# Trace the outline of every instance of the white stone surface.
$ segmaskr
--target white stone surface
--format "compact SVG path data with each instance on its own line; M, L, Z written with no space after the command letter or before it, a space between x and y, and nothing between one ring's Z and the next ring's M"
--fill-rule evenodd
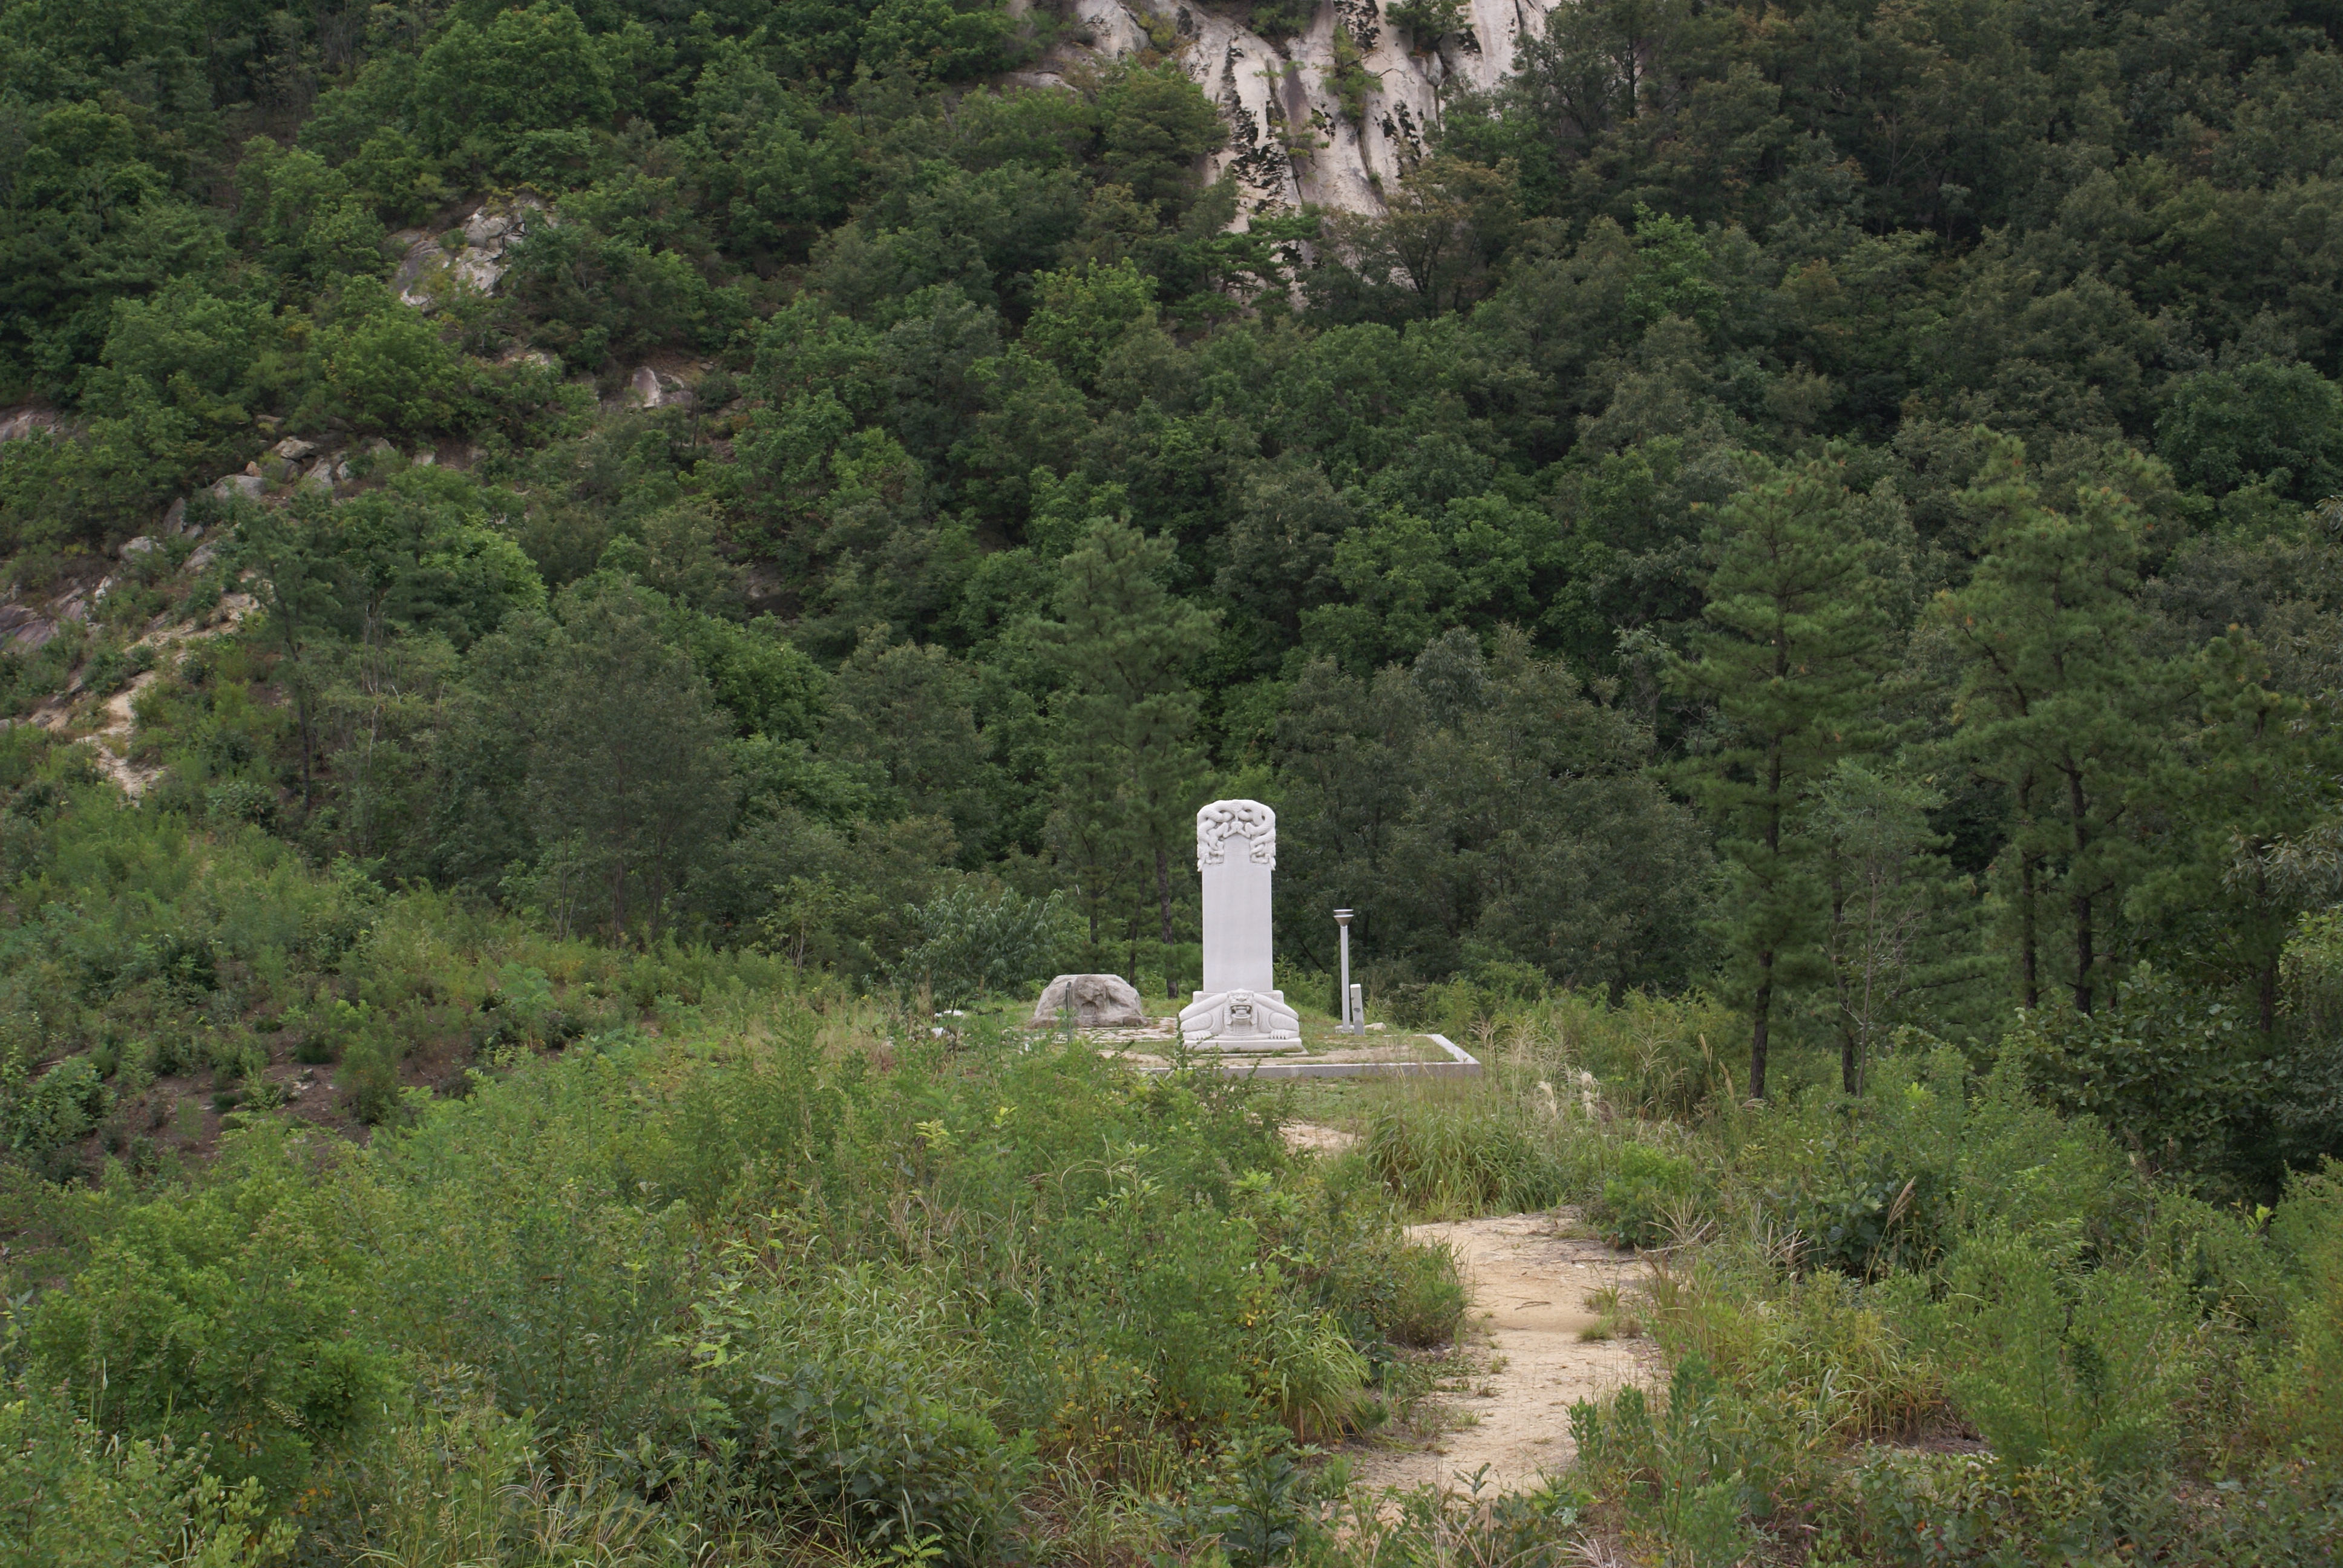
M437 307L446 288L460 286L490 295L509 265L505 256L510 245L524 237L534 226L551 226L557 221L540 200L527 195L506 201L492 201L473 211L462 226L463 246L451 254L438 238L411 229L387 236L387 243L406 247L392 280L405 304L427 312Z
M1066 1009L1072 1008L1076 1029L1140 1027L1147 1021L1138 990L1118 975L1096 973L1059 975L1046 987L1035 1007L1030 1024L1036 1028L1061 1028Z
M1182 1035L1189 1042L1224 1050L1283 1050L1300 1044L1299 1014L1283 1003L1281 991L1239 989L1214 993L1200 993L1188 1008L1182 1010L1180 1021Z
M1254 800L1220 800L1202 808L1197 816L1197 861L1202 893L1202 988L1181 1015L1181 1032L1192 1040L1221 1043L1299 1041L1299 1017L1286 1006L1274 980L1272 883L1275 864L1275 814L1270 808Z
M1327 0L1302 33L1272 45L1229 15L1192 0L1078 0L1076 14L1086 41L1061 45L1039 71L1021 75L1020 85L1061 85L1084 64L1141 54L1151 46L1147 23L1170 26L1173 56L1219 108L1230 132L1226 146L1206 161L1207 180L1232 174L1241 189L1240 230L1258 213L1290 210L1305 203L1370 215L1384 210L1383 192L1420 153L1442 112L1441 89L1453 84L1486 91L1509 74L1522 32L1542 27L1555 0L1467 0L1464 28L1427 50L1383 19L1382 0ZM1337 30L1347 30L1361 50L1363 68L1375 80L1356 124L1348 117L1330 83Z

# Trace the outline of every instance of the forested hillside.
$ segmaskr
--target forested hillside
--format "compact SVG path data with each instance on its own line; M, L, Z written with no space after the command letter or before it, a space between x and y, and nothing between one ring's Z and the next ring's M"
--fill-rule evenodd
M0 1131L10 1274L0 1447L62 1468L0 1470L0 1513L110 1562L147 1548L90 1520L188 1520L173 1561L319 1560L472 1561L460 1541L633 1529L619 1548L493 1561L747 1561L819 1539L853 1561L1281 1559L1304 1496L1284 1448L1411 1407L1406 1359L1460 1321L1453 1273L1397 1231L1402 1214L1582 1197L1646 1246L1747 1221L1748 1255L1655 1318L1727 1380L1678 1390L1765 1427L1584 1426L1592 1474L1692 1503L1604 1537L1672 1562L1738 1562L1745 1518L1783 1560L1972 1562L2006 1538L2133 1561L2116 1479L2180 1462L2208 1489L2268 1460L2253 1507L2330 1486L2343 1270L2322 1159L2343 1151L2343 8L2322 3L1586 0L1525 21L1510 72L1454 67L1498 44L1460 0L1130 6L979 0L484 0L283 9L243 0L0 0ZM1272 1108L1205 1081L1139 1085L940 1020L1067 969L1116 970L1161 997L1198 982L1192 813L1218 795L1275 807L1281 982L1322 1007L1342 904L1373 1015L1496 1043L1597 1016L1601 1050L1544 1035L1474 1132L1531 1177L1414 1188L1438 1129L1320 1181L1275 1142ZM2034 1465L1933 1556L1896 1521L1950 1493L1829 1493L1751 1455L1796 1428L1845 1445L1943 1417ZM1394 110L1370 63L1398 51L1444 96L1345 211L1282 204L1265 168L1352 156ZM1779 1342L1796 1320L1923 1358L1850 1395ZM1199 21L1329 51L1272 65L1264 120L1200 45ZM1582 1147L1522 1109L1585 1069L1624 1121ZM1581 1506L1558 1491L1473 1541L1568 1543ZM2088 1323L2150 1320L2172 1331L2107 1359ZM1941 1307L2008 1288L2024 1332ZM1966 1114L2041 1191L2004 1191ZM1885 1556L1798 1522L1864 1518ZM2335 1540L2322 1513L2257 1563ZM866 1348L877 1279L902 1321ZM1960 1368L2036 1355L1986 1391Z
M1496 989L1725 985L1775 1040L1992 1033L2013 1004L2101 1015L2151 963L2161 1031L2216 1004L2280 1037L2328 950L2298 920L2330 899L2337 577L2315 505L2337 481L2342 68L2318 10L1897 11L1594 4L1564 11L1492 98L1452 101L1432 150L1372 214L1285 213L1229 233L1232 192L1193 174L1225 126L1172 61L1143 51L1054 91L986 85L1063 42L1066 16L898 1L694 11L550 4L343 12L17 4L7 8L0 387L33 411L0 478L19 603L116 574L97 612L7 667L20 714L108 661L176 598L177 545L108 565L176 497L265 602L236 694L177 668L138 699L161 808L261 816L310 856L544 910L581 931L739 942L819 910L803 958L874 978L902 956L901 912L960 883L1067 894L1101 962L1179 980L1192 915L1185 819L1212 787L1261 792L1288 816L1284 949L1323 967L1332 902L1354 904L1371 990L1467 975ZM471 287L445 265L482 208L520 228ZM357 457L310 479L269 449L285 437ZM1429 49L1460 21L1433 6L1388 19ZM222 502L200 487L257 458L263 482ZM1259 6L1244 19L1271 37L1307 21Z

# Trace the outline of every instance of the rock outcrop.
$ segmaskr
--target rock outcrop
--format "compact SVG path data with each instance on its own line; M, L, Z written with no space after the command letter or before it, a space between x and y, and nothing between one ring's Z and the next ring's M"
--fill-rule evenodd
M387 242L403 247L392 284L404 303L426 312L436 308L446 291L459 286L485 294L492 293L509 264L505 258L506 249L536 226L555 222L543 203L532 196L485 203L467 216L460 232L462 246L455 247L456 233L437 236L420 230L403 230L387 236Z
M1207 178L1233 176L1241 194L1240 228L1256 213L1312 206L1375 214L1440 117L1442 88L1456 83L1486 91L1508 74L1521 34L1543 27L1554 0L1467 0L1462 27L1429 49L1385 20L1380 0L1327 0L1303 33L1273 45L1218 10L1180 0L1076 0L1075 17L1089 41L1061 44L1041 69L1014 79L1031 85L1059 85L1083 63L1110 61L1169 44L1169 51L1219 107L1230 131L1227 146L1209 161ZM1337 32L1348 34L1371 85L1354 119L1335 86Z

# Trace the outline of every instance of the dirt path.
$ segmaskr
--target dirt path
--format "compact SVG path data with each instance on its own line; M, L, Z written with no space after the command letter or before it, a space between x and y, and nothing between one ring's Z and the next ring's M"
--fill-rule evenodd
M1638 1269L1635 1260L1594 1239L1568 1234L1574 1216L1565 1211L1415 1226L1413 1237L1452 1246L1473 1300L1471 1322L1484 1339L1488 1370L1469 1379L1465 1391L1440 1393L1452 1421L1471 1422L1445 1432L1426 1450L1353 1452L1354 1474L1368 1486L1413 1488L1427 1483L1466 1488L1485 1465L1485 1492L1524 1490L1537 1485L1541 1473L1560 1471L1572 1456L1569 1406L1631 1382L1651 1380L1658 1364L1648 1340L1582 1341L1578 1332L1596 1321L1584 1298L1598 1289L1628 1285Z

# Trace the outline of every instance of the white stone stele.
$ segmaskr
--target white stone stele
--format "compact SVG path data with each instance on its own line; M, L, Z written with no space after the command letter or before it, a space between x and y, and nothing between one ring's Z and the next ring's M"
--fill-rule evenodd
M1284 1050L1300 1043L1300 1020L1274 984L1272 916L1272 876L1275 864L1275 815L1270 808L1252 800L1221 800L1202 808L1197 817L1197 854L1202 894L1202 986L1179 1017L1181 1034L1189 1043L1222 1050Z

